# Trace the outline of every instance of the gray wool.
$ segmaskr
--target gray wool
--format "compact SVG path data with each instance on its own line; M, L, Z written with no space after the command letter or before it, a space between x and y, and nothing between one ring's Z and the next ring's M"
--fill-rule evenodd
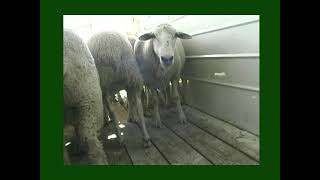
M96 113L88 119L83 119L88 122L88 126L96 125L98 127L103 124L103 112L102 95L100 86L98 73L92 56L88 48L81 38L71 31L66 29L64 32L64 64L63 68L64 74L63 73L64 81L64 100L65 106L79 108L88 107L87 109L91 114Z
M95 62L101 79L100 80L102 89L107 89L105 88L111 87L110 92L114 93L122 89L126 89L129 87L142 87L143 80L141 75L133 53L132 47L127 37L117 32L111 31L109 32L101 32L94 35L90 38L87 44L91 52Z
M112 32L103 32L93 35L88 42L88 46L93 56L98 70L104 101L105 108L109 109L111 117L116 127L118 127L117 120L112 108L111 103L108 98L123 89L127 90L129 106L129 119L137 120L140 123L143 136L144 146L149 147L151 146L150 137L146 128L143 113L143 108L141 102L141 92L143 84L143 79L133 53L132 47L127 37L119 33L111 31ZM117 135L119 135L121 141L120 129L117 129Z
M76 128L81 144L88 144L88 156L91 162L95 164L107 164L106 158L101 141L98 138L99 132L103 126L103 105L101 88L100 86L98 73L92 56L87 46L82 39L70 30L64 30L63 74L64 84L64 102L65 114L68 114L68 110L75 109L77 113L77 118L75 118L70 121ZM67 164L68 162L68 155L66 149L64 149L64 158ZM69 123L66 118L65 116L65 123Z

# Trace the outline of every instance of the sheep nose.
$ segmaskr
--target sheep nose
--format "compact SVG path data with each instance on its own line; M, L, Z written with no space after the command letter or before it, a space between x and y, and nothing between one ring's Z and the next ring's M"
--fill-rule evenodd
M168 65L172 64L173 60L173 56L167 57L165 57L161 56L162 61L167 65Z

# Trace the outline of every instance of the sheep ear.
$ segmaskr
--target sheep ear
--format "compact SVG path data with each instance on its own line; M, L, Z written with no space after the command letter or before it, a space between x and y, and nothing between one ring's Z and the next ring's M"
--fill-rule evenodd
M175 35L175 37L182 39L191 39L192 37L192 36L182 32L176 32Z
M155 38L155 35L152 33L148 33L141 35L139 38L139 40L144 41Z

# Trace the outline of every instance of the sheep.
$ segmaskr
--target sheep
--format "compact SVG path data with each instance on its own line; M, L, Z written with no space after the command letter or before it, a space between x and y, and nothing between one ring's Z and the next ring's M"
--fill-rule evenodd
M150 93L149 93L150 91L147 86L146 88L144 85L142 92L141 93L141 100L143 105L144 115L146 116L150 116L150 114L148 110L149 100ZM137 36L133 35L128 35L128 39L132 47L133 50L134 48L135 41L139 38Z
M64 102L65 114L67 109L73 108L77 110L78 116L70 122L65 118L65 123L72 123L75 127L77 136L82 146L87 148L87 152L90 163L97 164L108 164L106 155L103 149L103 143L98 139L99 133L103 126L103 109L102 94L100 86L98 73L92 56L85 42L77 35L73 31L65 29L64 32L63 66L64 94Z
M114 31L107 32L101 32L93 35L87 42L89 48L94 58L100 78L100 82L103 96L104 106L108 111L111 119L114 123L117 129L117 136L120 137L119 141L123 142L118 126L116 117L112 108L109 97L122 89L126 89L128 98L129 108L129 117L128 121L136 121L137 118L143 134L143 144L146 148L151 146L150 137L146 128L141 99L141 92L143 84L143 79L141 75L129 41L124 35Z
M178 33L174 27L168 24L161 24L156 26L152 31L141 35L135 43L134 49L134 53L139 66L139 68L144 79L145 85L151 88L154 103L153 110L153 118L155 119L156 127L161 128L162 124L160 119L159 110L159 96L157 91L162 92L167 88L170 80L172 83L172 92L171 99L175 102L178 115L180 122L184 125L187 121L185 115L182 109L178 89L178 82L185 60L185 55L181 40L179 39L191 39L192 37L185 33L179 32Z
M148 87L144 87L142 92L142 96L141 96L144 107L145 115L149 115L149 114L148 110L147 112L149 103L150 89ZM134 49L134 47L135 41L139 38L134 35L129 35L128 38L129 41L132 46L132 49Z
M122 105L125 110L128 110L128 104L124 101L119 92L115 95L117 95L117 98L118 102ZM130 35L129 34L128 39L132 47L132 51L133 50L134 44L137 38L138 37L132 36L134 35ZM129 119L131 119L130 117Z

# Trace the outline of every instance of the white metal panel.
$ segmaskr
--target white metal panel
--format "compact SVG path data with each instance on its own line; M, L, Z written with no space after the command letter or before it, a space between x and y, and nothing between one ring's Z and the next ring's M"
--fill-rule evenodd
M192 55L186 56L186 58L192 60L190 59L205 58L249 58L258 57L260 56L259 53L236 53L234 54L218 54L202 55Z
M184 72L184 76L189 77L198 78L211 81L236 85L253 86L251 87L259 88L259 58L208 58L202 59L197 58L190 60L186 61Z
M222 54L245 53L259 53L259 22L255 22L253 23L244 25L212 32L195 36L190 40L182 40L185 49L186 55L197 55L218 54Z
M249 15L197 16L190 16L182 17L173 24L179 30L193 35L192 40L183 40L183 43L187 57L187 59L184 70L184 75L189 82L186 88L185 95L185 103L211 115L250 132L259 135L259 15Z
M190 80L186 88L186 92L185 101L188 106L194 107L213 116L236 126L240 128L248 131L254 134L259 135L259 92L250 91L231 87L222 86L205 82Z
M243 22L256 20L259 19L259 15L187 15L178 20L173 22L172 25L178 30L188 33L192 34L201 30L213 28L218 28L222 26L228 25L228 26L236 24Z

